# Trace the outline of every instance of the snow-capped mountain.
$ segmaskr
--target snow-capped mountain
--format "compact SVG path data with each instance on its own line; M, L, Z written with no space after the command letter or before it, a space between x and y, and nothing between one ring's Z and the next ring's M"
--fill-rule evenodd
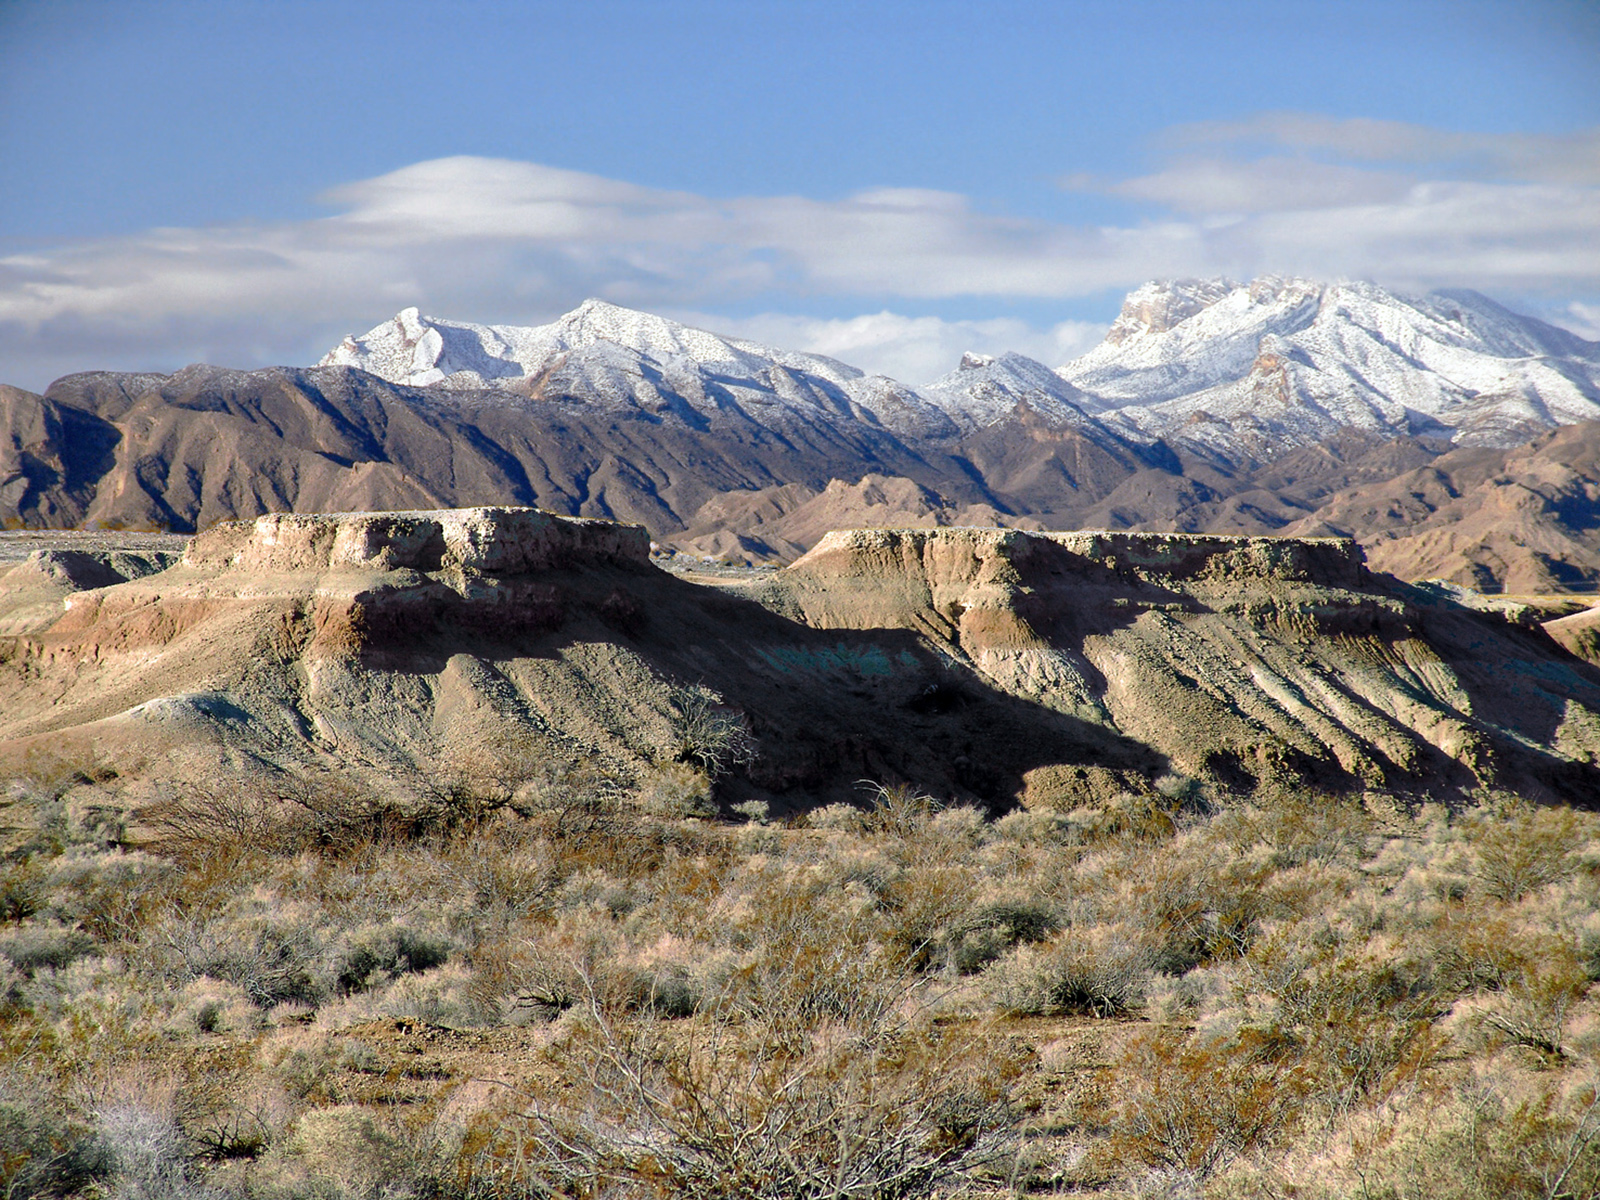
M1114 453L1161 442L1226 466L1256 465L1350 429L1387 436L1428 435L1466 445L1512 447L1556 426L1600 417L1600 346L1466 291L1405 298L1372 285L1264 277L1243 285L1224 279L1153 282L1130 293L1103 344L1055 371L1020 355L966 355L954 372L918 388L819 355L780 350L591 299L547 326L475 325L423 316L414 308L335 348L318 365L358 367L398 384L554 398L599 409L632 409L697 426L733 411L773 430L798 421L861 422L913 439L946 442L1019 416L1075 431Z
M709 419L732 406L770 426L781 426L789 415L863 420L901 434L929 438L957 434L957 427L939 406L888 377L874 376L825 356L785 351L696 329L653 315L591 299L550 324L533 327L470 324L427 317L411 307L359 337L348 337L320 361L318 366L351 366L408 386L506 390L531 397L556 396L605 407L637 408L663 415L675 412L688 423Z
M1224 280L1152 282L1130 294L1104 343L1059 369L1059 374L1108 409L1102 418L1131 437L1157 438L1225 461L1262 460L1350 428L1382 433L1431 433L1465 445L1512 446L1556 426L1600 417L1600 346L1535 319L1515 314L1476 292L1458 291L1407 299L1365 282L1332 284L1267 277L1243 285Z
M980 427L1010 416L1021 402L1051 421L1082 427L1095 424L1085 406L1099 407L1063 377L1040 362L1012 352L996 357L969 353L964 355L956 370L919 389L960 423Z

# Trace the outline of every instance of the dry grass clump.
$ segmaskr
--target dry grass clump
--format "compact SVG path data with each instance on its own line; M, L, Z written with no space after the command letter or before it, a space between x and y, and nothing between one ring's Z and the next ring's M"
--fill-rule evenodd
M448 1198L1012 1195L1025 1194L1358 1197L1594 1196L1600 1186L1600 820L1495 796L1464 812L1310 796L1210 797L1183 779L1072 812L986 815L890 785L786 823L757 801L712 817L716 780L743 745L712 697L683 694L676 759L629 780L539 760L499 771L444 771L442 783L390 798L329 778L175 790L138 815L116 810L117 780L99 767L40 769L11 790L12 841L0 870L0 1179L7 1196L384 1197Z

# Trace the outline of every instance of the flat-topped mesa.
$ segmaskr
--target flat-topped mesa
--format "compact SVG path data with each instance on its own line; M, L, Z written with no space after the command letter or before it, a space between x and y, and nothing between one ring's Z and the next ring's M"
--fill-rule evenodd
M589 563L648 565L650 536L643 527L596 519L561 517L532 507L480 507L472 508L382 512L310 514L267 514L252 521L224 522L195 538L183 560L187 566L280 572L413 569L425 572L507 575Z
M1289 583L1355 589L1366 583L1363 551L1353 539L1332 537L1300 538L1108 531L1041 532L987 528L944 528L926 529L864 529L831 531L789 569L798 573L839 577L880 574L895 569L940 576L982 572L981 563L998 559L1019 563L1052 544L1092 564L1153 581L1193 581L1197 583Z

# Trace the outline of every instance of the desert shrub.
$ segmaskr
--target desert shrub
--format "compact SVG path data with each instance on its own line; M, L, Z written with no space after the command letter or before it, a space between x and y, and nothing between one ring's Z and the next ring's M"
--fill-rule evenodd
M1043 941L1060 928L1060 918L1052 905L1042 901L1012 898L994 901L978 907L949 930L947 951L950 965L958 974L973 974L1002 956L1006 951L1019 944Z
M1131 1159L1153 1167L1207 1176L1234 1157L1270 1144L1292 1126L1304 1085L1299 1068L1281 1056L1271 1042L1249 1032L1233 1038L1190 1036L1167 1029L1134 1037L1110 1073L1109 1086L1086 1106L1085 1116L1109 1134L1102 1152L1114 1159Z
M47 902L43 864L31 855L20 860L0 863L0 922L19 922L39 912Z
M861 898L829 888L824 878L810 877L791 879L779 874L764 877L760 902L734 915L731 938L743 954L716 1001L718 1007L743 1013L796 1036L826 1020L869 1025L883 1018L882 1008L902 1002L907 986L903 957L881 944L875 909Z
M449 958L451 947L445 939L403 926L392 925L362 931L353 938L341 957L337 968L336 985L344 993L364 991L382 981L392 980L403 974L426 971L443 964Z
M294 835L285 848L297 849L308 845L332 856L352 854L371 844L411 842L459 830L473 831L495 805L468 783L452 778L433 781L420 796L407 798L381 794L354 781L332 774L316 776L287 776L276 782L275 799L295 810Z
M1431 973L1434 986L1444 995L1465 995L1480 991L1500 991L1529 970L1535 957L1557 949L1555 938L1531 938L1501 909L1477 906L1446 909L1438 920L1424 929L1416 941L1414 956Z
M278 921L262 918L212 922L179 918L165 922L153 932L169 971L184 982L206 976L239 985L252 1002L264 1009L283 1002L316 1006L325 996L326 988L317 971L323 946L312 930L290 920Z
M1164 841L1176 833L1190 808L1185 796L1169 797L1157 792L1121 792L1099 807L1076 810L1066 815L1078 837L1090 843L1117 840L1140 842Z
M158 858L138 851L92 849L84 846L50 860L47 871L50 912L61 921L75 925L100 942L115 943L134 940L175 872L174 866Z
M530 931L529 936L484 947L470 956L474 974L468 991L474 1003L485 1011L502 1010L512 1017L552 1020L583 1001L613 1014L657 1007L675 1010L695 989L677 963L629 961L622 933L610 919L593 911L568 913L557 923Z
M335 1190L335 1194L379 1196L403 1191L412 1180L415 1161L404 1140L374 1112L357 1105L343 1104L314 1109L303 1114L296 1123L287 1148L292 1160L316 1183Z
M1073 840L1076 828L1064 813L1020 809L996 819L991 826L992 836L1025 844L1064 844Z
M722 1013L700 1027L612 1024L596 1009L550 1052L559 1083L534 1094L518 1115L528 1173L558 1194L754 1198L812 1196L881 1200L929 1194L941 1181L974 1162L997 1159L1011 1144L1007 1092L1018 1065L970 1035L876 1021L815 1024L806 1040L773 1039L765 1025ZM880 1014L890 1006L867 1005Z
M0 1100L0 1192L9 1200L30 1200L37 1197L64 1197L77 1194L97 1182L106 1180L117 1166L110 1147L83 1121L71 1118L54 1106L15 1097Z
M293 848L307 832L295 813L287 809L280 798L259 785L235 779L201 783L147 805L135 815L147 846L153 851L185 865L246 847L271 853Z
M76 960L94 952L96 945L94 939L76 929L59 925L29 924L0 937L0 953L25 975L30 977L42 969L62 970Z
M1179 975L1214 958L1236 956L1245 952L1253 942L1269 907L1263 892L1265 869L1219 853L1213 845L1185 838L1152 854L1146 851L1130 855L1117 865L1121 879L1108 880L1102 903L1114 907L1139 934L1152 955L1152 966L1161 973Z
M712 796L713 780L707 771L688 762L675 762L661 765L646 777L639 789L640 800L647 813L666 818L705 817L716 816L717 808Z
M1241 853L1259 845L1267 849L1271 866L1281 869L1313 863L1351 862L1363 857L1369 837L1379 828L1376 820L1357 803L1347 798L1292 792L1263 795L1223 812L1217 822L1217 832Z
M1572 1008L1582 997L1590 981L1576 957L1569 951L1564 954L1558 952L1530 963L1492 999L1482 1014L1482 1022L1495 1038L1533 1051L1547 1060L1560 1061L1566 1058L1567 1025Z
M863 781L863 787L868 793L869 806L864 816L864 825L867 830L903 839L915 837L944 806L935 798L904 784L888 785Z
M1107 1018L1127 1012L1142 1001L1152 969L1149 950L1110 926L1087 929L1069 928L1052 942L1039 946L1024 946L989 969L984 978L987 989L999 1011L1013 1015L1076 1014Z
M703 999L700 983L684 966L676 965L640 972L636 975L633 988L633 1007L669 1018L685 1018L695 1014Z
M515 820L494 824L475 837L447 839L430 859L434 887L457 905L451 926L469 943L487 938L508 936L514 923L548 914L563 878L548 845L529 835L526 821Z
M1572 874L1578 867L1577 852L1588 839L1589 831L1579 814L1567 807L1535 807L1522 800L1509 800L1489 807L1466 821L1468 839L1476 861L1475 873L1488 895L1507 904Z
M882 912L882 928L885 941L909 968L919 971L943 964L957 937L955 930L971 912L977 896L977 881L969 868L933 862L894 872L873 894Z
M1404 1112L1387 1114L1381 1129L1355 1141L1353 1161L1325 1166L1311 1195L1332 1197L1384 1197L1390 1200L1564 1200L1600 1196L1600 1113L1593 1076L1565 1082L1545 1076L1527 1080L1469 1074L1447 1089L1423 1098Z
M195 1158L217 1162L236 1160L252 1160L260 1157L270 1146L274 1131L261 1112L238 1107L231 1107L198 1120L188 1132Z
M115 1168L116 1193L127 1200L197 1200L206 1193L189 1175L190 1145L181 1128L172 1116L135 1102L123 1102L102 1107L95 1115L95 1127L98 1136L108 1148Z
M1282 1047L1282 1054L1298 1058L1307 1087L1337 1111L1347 1111L1359 1101L1388 1091L1400 1081L1414 1077L1438 1049L1431 1025L1449 1007L1401 963L1369 951L1368 947L1344 948L1286 933L1267 940L1248 954L1242 988L1268 1000L1264 1009L1252 1005L1250 995L1242 996L1246 1008L1260 1014L1262 1034Z
M724 705L717 693L703 686L696 685L672 688L667 699L668 715L674 741L673 751L676 761L694 765L713 781L737 767L746 766L756 760L757 743L746 727L742 714Z
M848 804L834 803L810 810L804 817L804 825L809 828L841 832L858 832L864 828L865 816L862 810Z

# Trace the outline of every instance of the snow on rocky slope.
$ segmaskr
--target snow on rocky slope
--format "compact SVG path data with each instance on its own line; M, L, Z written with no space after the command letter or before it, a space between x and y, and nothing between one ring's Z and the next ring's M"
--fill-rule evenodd
M534 327L471 324L431 318L411 307L359 337L348 337L320 361L319 366L353 366L400 384L468 389L500 388L532 397L559 396L609 407L640 406L664 413L674 410L691 425L733 405L771 427L790 411L832 420L855 418L912 436L955 435L957 428L939 408L907 387L823 356L783 351L685 326L667 319L591 299L550 324Z
M1329 284L1267 277L1242 285L1223 280L1155 282L1132 292L1103 344L1059 369L1060 374L1109 411L1102 419L1133 437L1156 438L1225 462L1262 461L1347 428L1394 434L1433 434L1460 444L1505 447L1519 444L1552 427L1600 417L1600 346L1532 318L1515 314L1476 292L1458 291L1407 299L1366 283Z
M917 389L823 356L785 351L696 329L593 299L546 326L477 325L425 317L412 307L360 337L348 337L318 365L358 367L399 384L508 392L614 408L640 408L697 426L733 408L774 429L792 419L859 420L914 439L951 440L1023 413L1054 426L1073 428L1101 446L1165 443L1229 467L1262 463L1350 428L1383 435L1430 435L1464 445L1512 447L1556 426L1600 418L1600 345L1509 310L1470 290L1406 298L1372 285L1263 277L1245 285L1223 279L1152 282L1130 293L1103 344L1055 371L1020 355L967 355L954 372Z

